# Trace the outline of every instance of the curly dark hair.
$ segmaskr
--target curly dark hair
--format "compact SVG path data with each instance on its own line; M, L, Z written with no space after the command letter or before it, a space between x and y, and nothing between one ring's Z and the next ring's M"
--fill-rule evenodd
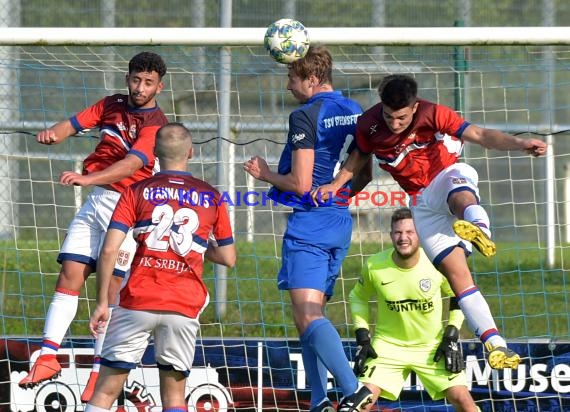
M161 56L155 53L151 52L141 52L130 59L129 64L129 73L152 72L154 71L158 73L161 79L166 73L167 67Z

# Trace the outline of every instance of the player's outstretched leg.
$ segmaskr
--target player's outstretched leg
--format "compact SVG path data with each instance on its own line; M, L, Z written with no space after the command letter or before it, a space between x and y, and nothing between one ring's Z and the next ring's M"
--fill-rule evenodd
M42 382L56 378L60 375L62 369L56 357L57 352L68 328L74 318L77 311L79 292L58 288L55 293L49 308L46 318L44 329L42 346L40 354L27 376L19 382L19 386L23 388L32 388Z
M486 341L485 346L487 353L487 359L490 366L494 369L517 369L518 366L521 360L519 355L510 349L506 347L502 346L494 346L490 343Z
M475 248L482 254L487 257L495 256L496 252L496 245L482 229L482 228L470 222L463 220L458 220L453 223L453 228L455 232L459 237L472 243Z

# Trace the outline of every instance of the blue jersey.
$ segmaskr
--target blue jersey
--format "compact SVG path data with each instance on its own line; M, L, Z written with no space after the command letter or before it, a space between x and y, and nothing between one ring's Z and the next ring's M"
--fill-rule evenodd
M311 149L315 150L312 180L312 189L331 182L351 148L355 136L357 119L362 112L360 105L356 102L343 96L341 92L334 91L320 93L313 96L301 107L290 114L289 119L289 131L286 145L281 156L278 166L278 173L284 175L291 171L292 155L293 151L299 149ZM309 192L301 196L290 192L283 192L273 186L269 196L280 203L298 209L308 210L314 207ZM346 199L340 202L334 197L319 205L325 206L346 207ZM345 206L337 206L342 202Z

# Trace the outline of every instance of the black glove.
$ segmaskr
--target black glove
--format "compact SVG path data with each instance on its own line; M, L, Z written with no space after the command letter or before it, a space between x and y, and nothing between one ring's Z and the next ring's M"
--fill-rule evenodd
M356 376L360 376L364 371L364 366L368 358L377 358L377 355L371 344L369 330L364 328L360 328L355 331L356 339L358 347L355 357L353 371Z
M459 331L454 325L448 325L445 330L442 340L438 347L432 361L437 362L441 359L442 355L445 356L445 366L446 370L452 373L458 373L465 369L465 364L462 353L461 346L458 342L459 336Z

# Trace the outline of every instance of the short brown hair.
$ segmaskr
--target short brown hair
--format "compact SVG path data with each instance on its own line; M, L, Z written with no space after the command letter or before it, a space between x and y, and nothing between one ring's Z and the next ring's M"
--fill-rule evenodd
M182 123L174 122L163 125L157 132L154 152L160 161L181 161L188 158L188 154L192 146L192 138L191 133Z
M411 210L407 207L403 207L394 211L391 217L391 228L393 228L394 224L399 221L401 220L408 219L412 219L412 215Z
M288 67L296 73L302 80L307 80L312 74L319 79L321 84L332 84L332 71L333 59L328 49L324 46L310 46L305 57L289 64Z

